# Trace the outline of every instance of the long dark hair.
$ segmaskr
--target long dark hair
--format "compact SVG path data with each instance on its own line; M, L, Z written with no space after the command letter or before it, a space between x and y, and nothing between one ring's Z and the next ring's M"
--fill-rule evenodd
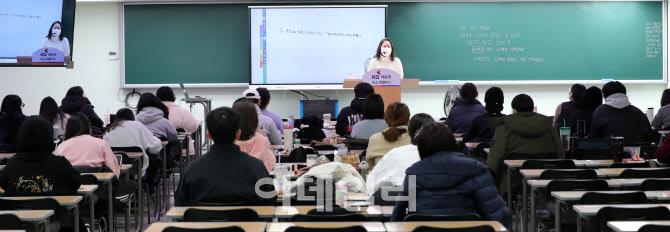
M59 36L59 40L62 41L64 37L63 28L63 26L61 22L59 21L54 21L49 29L48 36L47 34L46 38L51 39L53 37L52 34L52 30L55 24L59 24L61 28L61 32Z
M485 100L484 100L486 104L485 108L489 114L497 115L500 114L504 107L503 105L504 101L504 95L502 89L498 87L490 87L485 93Z
M137 107L137 115L141 112L143 108L148 107L154 107L160 109L164 114L164 118L168 119L169 113L168 108L162 103L160 99L153 94L149 92L147 92L142 94L138 102Z
M450 129L441 123L434 122L423 126L417 137L416 141L419 153L419 155L422 160L435 154L442 151L447 151L458 152L458 148L457 143L453 134Z
M412 144L416 144L416 132L420 130L423 126L424 125L435 122L433 118L429 115L424 113L420 113L411 117L411 118L408 125L408 131Z
M385 120L389 127L389 128L381 133L387 142L394 142L398 140L402 133L397 127L401 126L405 126L409 123L410 112L408 107L405 103L395 102L390 104L387 108L385 116Z
M595 86L593 86L585 90L579 98L578 107L582 109L587 109L594 110L599 106L603 104L603 95L601 89Z
M670 87L669 89L665 89L663 92L661 100L661 107L665 106L666 105L670 104Z
M245 98L240 98L233 103L232 109L238 113L240 117L240 124L239 128L241 132L239 140L245 141L250 139L254 137L256 131L258 126L258 120L256 108L254 104Z
M114 122L109 126L107 127L106 132L109 132L113 130L117 127L121 125L123 121L133 121L135 120L133 112L130 109L126 108L121 108L123 109L119 109L116 113Z
M7 120L0 121L0 125L8 129L8 135L7 141L14 141L17 139L15 137L25 119L25 115L23 113L21 108L23 104L21 98L16 95L10 94L4 98L0 107L0 114Z
M380 41L377 49L374 58L379 59L381 56L381 50L382 44L386 41L388 41L390 43L392 51L389 57L391 61L395 61L394 60L396 56L396 51L392 41L391 42L390 38L385 38Z
M82 96L83 98L84 91L82 87L80 86L75 86L73 87L72 87L67 91L66 96Z
M156 95L161 101L165 101L174 102L176 99L175 95L173 91L170 87L166 86L162 86L164 87L161 87L157 90Z
M67 123L65 132L64 137L65 142L70 139L77 136L90 134L90 122L86 116L82 114L77 112L77 113L72 114Z
M469 83L469 82L463 85L460 90L460 95L462 99L466 99L470 104L474 104L476 99L478 95L478 91L476 87L473 83Z
M40 108L39 115L40 116L44 118L53 124L57 123L60 119L61 123L65 118L65 114L58 108L57 102L51 97L49 96L44 98L41 102Z

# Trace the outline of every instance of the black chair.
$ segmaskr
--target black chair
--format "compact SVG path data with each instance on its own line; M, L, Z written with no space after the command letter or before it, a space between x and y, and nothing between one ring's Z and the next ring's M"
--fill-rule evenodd
M406 216L406 217L402 220L406 222L409 221L481 221L480 215L471 213L470 214L454 215L436 215L414 214L410 214Z
M258 214L255 210L247 208L240 209L222 210L215 210L190 208L185 211L184 216L184 221L189 222L250 222L261 221Z
M598 177L596 171L591 169L568 170L558 170L550 169L542 172L539 179L597 179Z
M572 147L573 147L572 153L570 158L574 159L583 160L612 160L613 158L611 144L611 140L602 138L582 138L576 140Z
M556 154L552 153L525 153L513 152L509 154L508 155L506 160L525 160L544 159L555 159L557 158Z
M626 178L670 178L670 168L666 168L662 169L627 169L623 170L619 178L625 179Z
M670 180L650 179L646 179L648 180L644 180L641 184L641 190L644 191L661 191L670 190Z
M285 232L367 232L367 229L364 227L359 225L357 226L344 227L336 228L310 228L306 227L292 226L286 229Z
M666 225L658 225L648 224L650 225L645 225L641 227L638 231L639 232L665 232L670 231L670 226Z
M364 215L357 213L348 213L350 214L330 215L311 215L297 214L291 217L290 220L292 222L364 222L368 221Z
M576 169L574 161L570 160L528 160L526 161L525 161L520 169Z
M183 228L170 226L162 230L162 232L244 232L246 231L242 228L238 226L221 227L217 228Z
M98 179L92 174L85 174L79 176L79 180L81 185L98 185Z
M36 199L20 200L4 199L0 199L0 210L51 210L55 213L50 217L50 226L51 232L55 232L59 231L61 226L60 217L63 212L61 210L59 203L55 200L51 198L38 198Z
M625 163L617 162L610 165L609 168L648 168L650 167L649 163L646 162L642 163Z
M473 154L470 154L471 156L480 161L486 164L488 158L488 154L485 150L486 148L490 148L491 147L491 143L489 142L480 142L474 150Z
M341 142L346 145L349 150L366 150L368 146L369 142L369 140L367 139L345 139Z
M560 207L559 209L555 209L555 198L551 196L551 193L557 191L604 191L610 189L607 181L600 179L596 179L592 180L552 180L547 186L547 191L545 197L547 201L546 205L547 209L550 213L555 214L557 210L561 210L561 228L563 228L567 231L576 231L577 221L575 220L576 216L576 212L570 207Z
M199 202L195 202L193 203L189 203L188 207L189 206L242 206L249 205L249 203L242 202L224 203L217 203Z
M487 225L483 225L481 226L470 227L454 228L443 228L427 226L421 226L417 227L412 231L415 232L495 232L495 229L491 226Z
M17 153L17 149L16 145L6 144L1 144L0 147L0 153Z
M638 192L622 193L616 193L594 192L590 192L583 195L580 201L580 204L585 205L593 205L616 204L643 204L648 203L647 195L643 192L639 191Z
M21 221L19 217L13 214L0 214L0 230L19 230L23 229L23 226Z
M641 146L640 149L640 158L643 159L647 160L652 159L656 159L655 152L660 148L657 146Z
M667 207L661 206L656 207L632 208L605 207L601 208L593 219L584 226L585 231L611 231L607 225L607 221L638 221L661 220L670 220L670 211Z

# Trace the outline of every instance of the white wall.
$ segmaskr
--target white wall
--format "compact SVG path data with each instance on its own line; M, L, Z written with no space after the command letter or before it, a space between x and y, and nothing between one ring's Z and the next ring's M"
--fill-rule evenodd
M9 94L18 94L26 104L25 114L38 114L40 101L47 96L53 96L59 103L69 87L79 85L83 87L101 118L108 110L111 114L125 105L122 101L130 90L120 90L120 62L116 60L112 61L108 60L108 52L113 51L118 52L119 46L118 9L116 3L77 3L74 42L73 50L75 63L75 69L34 67L16 67L0 68L0 77L4 83L0 85L0 97ZM505 93L505 112L511 111L510 103L513 97L520 93L526 93L533 97L540 113L551 115L559 103L567 100L568 85L500 85ZM412 113L426 112L435 117L444 117L442 108L444 93L449 86L428 86L415 89L404 90L403 101L409 105ZM658 108L662 91L666 88L666 84L650 84L634 85L630 84L626 86L632 103L643 110L649 107ZM283 116L292 115L299 115L299 95L286 91L272 91L273 99L270 104L269 109ZM215 89L189 89L189 95L197 95L213 98L213 107L228 106L242 94L243 88L217 88ZM339 90L340 108L348 106L353 97L353 90ZM316 94L336 97L336 91L310 91ZM482 102L484 93L489 86L478 86ZM150 91L154 93L155 89L145 89L138 92ZM201 112L196 112L197 118L202 118Z

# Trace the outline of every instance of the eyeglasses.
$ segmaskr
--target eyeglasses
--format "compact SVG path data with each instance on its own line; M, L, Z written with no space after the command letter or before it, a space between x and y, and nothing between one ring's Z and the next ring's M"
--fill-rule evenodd
M22 102L21 107L25 107L25 103L23 103Z

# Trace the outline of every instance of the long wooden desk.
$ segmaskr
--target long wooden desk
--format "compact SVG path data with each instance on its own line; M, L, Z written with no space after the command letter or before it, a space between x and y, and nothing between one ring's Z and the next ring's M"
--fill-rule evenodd
M297 226L311 228L329 228L346 227L360 225L366 228L367 231L372 232L383 232L387 230L382 222L282 222L280 223L268 223L266 232L284 232L288 228L292 226Z
M166 214L166 218L170 219L174 221L183 219L184 214L187 209L192 208L210 210L224 210L243 209L247 208L252 209L258 213L260 218L273 218L275 213L275 206L250 206L248 207L174 207L169 210Z
M283 219L290 218L297 214L307 214L310 210L318 208L315 206L291 206L293 207L278 206L275 210L275 217L278 218L285 218ZM380 206L369 206L367 211L359 212L367 217L382 217L383 215Z
M635 208L654 207L661 206L670 208L670 204L614 204L610 205L576 205L572 208L577 212L579 221L577 222L581 221L581 218L585 218L595 216L600 209L606 207L629 208ZM578 232L582 231L581 223L578 223Z
M45 227L45 231L50 231L50 222L49 217L55 214L52 210L11 210L7 211L0 211L0 214L12 214L17 216L22 221L34 224L36 228L40 223L44 222Z
M195 229L214 228L234 226L238 226L242 227L246 231L264 231L267 223L263 222L208 222L155 222L149 226L145 232L162 232L165 228L170 227L188 228Z
M384 223L388 232L409 232L413 231L417 227L422 226L426 226L448 228L457 228L478 226L485 225L489 225L493 227L496 232L507 232L508 230L500 223L496 221L464 221L460 222L388 222Z
M610 221L606 223L610 228L617 232L637 232L642 226L647 225L659 225L670 226L670 221Z
M116 174L112 173L83 173L80 175L92 175L96 177L99 183L99 185L103 185L101 186L107 185L108 208L107 210L108 218L114 218L113 209L113 200L114 198L112 192L112 180ZM107 228L114 228L113 225L113 220L107 220L108 226ZM138 186L139 189L142 186Z

